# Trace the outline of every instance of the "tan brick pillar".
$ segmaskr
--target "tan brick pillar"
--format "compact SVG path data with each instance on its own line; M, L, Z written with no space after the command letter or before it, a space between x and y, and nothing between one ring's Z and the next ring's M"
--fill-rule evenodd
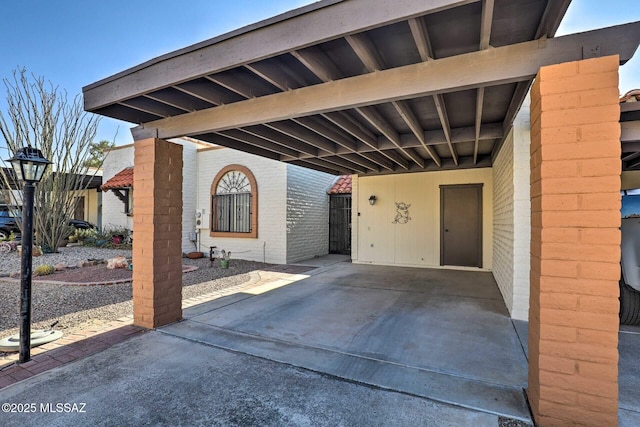
M182 263L181 257L182 209L182 146L157 139L147 139L135 142L134 178L133 193L133 292L134 324L147 328L155 328L181 319Z
M531 281L529 328L529 377L528 396L536 422L541 426L570 425L616 426L618 410L618 282L620 274L620 136L618 92L619 57L612 56L545 67L541 69L532 88L531 123L531 198L532 202Z

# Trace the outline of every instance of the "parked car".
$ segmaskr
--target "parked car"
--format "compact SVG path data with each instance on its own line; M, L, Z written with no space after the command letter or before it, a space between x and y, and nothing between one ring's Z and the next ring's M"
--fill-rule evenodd
M12 233L16 235L20 234L20 229L16 219L8 208L3 210L0 206L0 240L7 240Z
M640 325L640 189L635 190L626 190L622 192L622 205L621 214L622 218L621 227L621 266L620 293L620 320L623 325Z
M16 237L20 238L20 229L18 223L22 220L20 214L15 214L16 210L15 206L11 206L4 204L0 204L0 240L5 240L13 233ZM97 226L89 222L83 220L71 219L67 224L75 229L97 229Z
M77 229L97 229L97 226L89 222L82 220L73 219L69 221L68 225L73 227Z

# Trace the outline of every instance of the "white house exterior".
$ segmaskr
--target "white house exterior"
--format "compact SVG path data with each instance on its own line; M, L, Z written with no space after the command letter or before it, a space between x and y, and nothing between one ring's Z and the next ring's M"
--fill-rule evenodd
M180 139L171 141L183 146L183 185L182 252L202 251L207 254L212 246L231 252L233 258L261 261L272 263L291 263L328 253L328 200L327 191L335 179L333 175L283 163L223 147L214 147L191 140ZM246 168L255 178L257 188L252 188L252 192L257 196L257 225L255 235L235 235L229 237L222 233L212 233L212 197L215 193L214 180L226 168L232 171ZM105 191L103 198L103 223L105 227L120 227L133 228L133 216L125 214L123 202L111 191ZM104 163L104 182L106 183L122 170L133 166L134 158L133 144L112 149Z

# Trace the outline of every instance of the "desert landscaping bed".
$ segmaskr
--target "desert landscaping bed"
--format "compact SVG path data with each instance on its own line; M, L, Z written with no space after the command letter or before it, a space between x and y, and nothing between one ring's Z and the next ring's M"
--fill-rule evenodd
M127 269L107 270L105 264L69 269L47 276L35 277L32 287L32 329L46 328L57 321L56 329L69 331L92 320L110 321L132 314L132 286L130 281L100 286L71 286L60 283L50 283L63 281L78 282L117 282L131 277L131 271ZM256 262L232 259L228 269L221 268L217 263L211 264L208 258L194 259L183 258L183 266L194 266L198 269L183 274L183 298L190 298L241 284L250 280L249 272L264 269L281 269L285 271L292 266L278 266ZM0 321L0 338L5 337L18 332L20 287L19 281L7 278L12 273L19 271L20 261L17 253L13 252L0 259L0 274L6 278L0 278ZM76 265L89 259L103 260L118 256L130 257L131 252L126 250L75 247L61 249L60 253L48 254L34 258L34 266L45 264L57 264Z

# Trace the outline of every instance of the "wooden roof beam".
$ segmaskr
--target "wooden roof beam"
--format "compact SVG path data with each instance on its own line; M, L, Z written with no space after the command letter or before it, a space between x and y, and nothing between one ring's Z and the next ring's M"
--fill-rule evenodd
M184 87L177 85L176 86L172 86L172 88L192 97L196 98L214 105L215 106L219 105L222 103L218 100L214 100L211 98L195 92Z
M313 117L300 117L302 118L292 119L292 121L306 128L331 141L335 144L345 148L353 152L357 152L357 145L355 141L347 136L345 134L333 129L317 120Z
M330 164L325 162L314 162L315 159L309 159L301 160L291 159L287 160L282 158L282 161L290 164L307 168L327 173L333 175L339 175L352 174L352 172L344 169L335 168L335 165Z
M263 126L251 126L247 127L241 128L242 131L271 142L275 144L284 146L292 149L298 152L308 154L316 157L320 154L318 149L297 139L290 137L270 128Z
M132 104L126 101L125 101L117 103L117 104L129 108L149 114L155 116L159 118L166 117L166 114L162 113L162 114L156 111L152 111L151 109L140 107Z
M621 122L621 140L623 144L630 142L636 142L640 141L640 121L630 121L626 122Z
M319 78L322 82L328 82L340 79L343 75L329 57L317 48L308 48L300 51L292 51L291 54L303 65Z
M286 91L290 89L289 85L286 79L276 75L276 73L272 71L274 70L268 71L265 68L258 64L248 64L243 66L248 70L254 74L277 88L282 91Z
M160 103L161 103L188 113L192 112L192 110L187 109L180 105L176 103L174 103L166 99L161 98L163 97L158 97L157 95L153 95L147 94L148 95L144 95L144 97Z
M414 150L410 148L403 148L401 145L400 135L386 120L377 110L374 106L370 107L366 107L356 108L356 111L366 120L385 136L397 148L416 163L419 167L425 168L425 160ZM408 165L399 162L399 166L407 169Z
M364 32L359 34L350 35L345 37L346 40L368 71L371 72L379 71L387 68L379 52Z
M408 21L413 38L422 60L424 62L428 61L434 58L433 50L428 33L426 26L421 18L413 18Z
M269 141L239 129L234 129L221 132L216 132L216 134L244 143L274 152L282 156L287 156L295 158L299 158L301 154L297 151L290 148Z
M487 49L490 45L490 41L492 29L493 16L494 8L494 0L483 0L482 11L481 23L480 46L480 50Z
M264 124L264 126L270 128L290 137L295 138L303 142L320 150L335 154L336 152L336 147L334 143L301 126L291 122L273 122Z
M441 124L447 143L454 162L457 166L459 163L458 156L452 143L451 136L451 129L449 121L444 102L444 99L442 95L438 94L433 97L435 104Z
M377 137L356 120L351 117L347 112L330 112L321 115L326 119L346 132L362 142L366 145L374 149L377 149Z
M413 133L435 163L440 167L442 164L440 157L432 147L426 144L425 133L423 129L415 115L411 110L410 106L404 101L394 101L392 104L405 122L410 128Z
M475 164L477 164L479 145L480 137L482 122L482 115L485 89L482 87L477 89L476 102L475 132L474 151L473 159Z
M241 142L223 135L214 133L205 133L207 134L197 135L196 138L197 139L241 151L263 157L275 160L280 160L281 156L275 152Z
M149 137L168 138L197 135L209 132L354 108L416 97L432 96L439 93L531 80L542 66L583 59L583 47L599 44L602 56L619 54L621 63L628 61L636 50L640 41L640 22L636 22L583 33L543 40L538 40L424 62L343 79L265 96L150 122L132 129L135 140Z
M622 157L622 161L625 162L627 162L636 158L640 157L640 152L632 152L634 153L630 153Z
M536 39L543 37L553 37L555 34L572 0L549 0L543 15L542 19L535 36Z
M245 98L249 99L254 97L249 87L240 83L237 79L232 81L228 77L222 76L204 76L206 79L223 87L228 90L232 91Z
M484 50L490 47L494 7L494 0L483 0L482 15L481 19L480 50ZM474 145L474 151L473 158L474 164L477 164L479 145L479 139L482 117L484 98L484 87L477 88L476 97L476 112L475 121L476 135Z

